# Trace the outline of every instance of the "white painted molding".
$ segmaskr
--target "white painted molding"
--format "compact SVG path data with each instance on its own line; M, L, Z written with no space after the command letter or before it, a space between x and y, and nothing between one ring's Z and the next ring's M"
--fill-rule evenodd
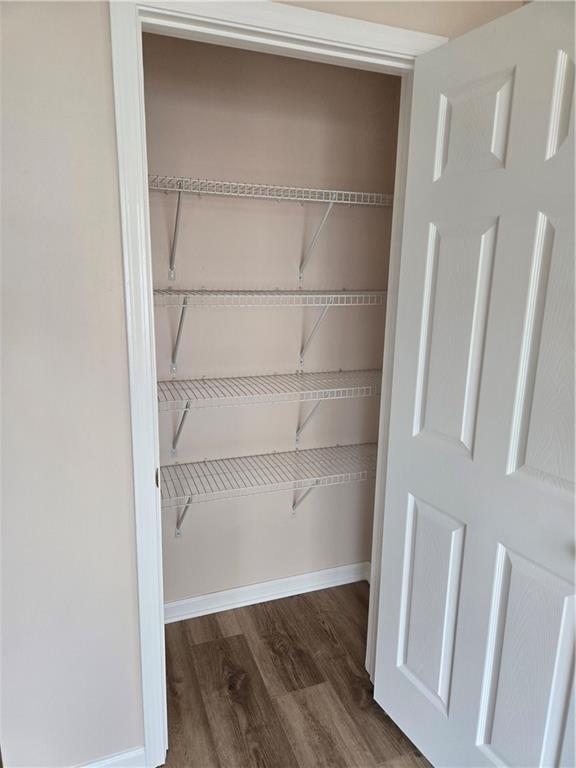
M385 339L383 355L377 466L376 473L371 562L371 580L365 665L371 679L374 675L376 651L382 560L386 473L388 458L388 448L396 326L404 213L404 205L407 171L413 79L413 75L409 74L402 78L397 147L395 190L395 201L393 211L387 291L385 328Z
M110 14L123 256L128 349L135 516L143 716L146 768L152 768L164 764L167 746L166 688L163 619L162 539L159 489L156 481L159 462L155 349L146 149L141 35L136 8L132 3L111 2Z
M230 46L350 67L397 74L412 71L416 57L443 44L448 38L433 35L270 2L175 2L171 0L142 0L138 4L144 31Z
M255 584L194 597L165 604L165 623L174 622L295 595L370 579L370 562L362 562Z
M78 768L147 768L147 765L144 747L126 751L105 757L105 758L76 767Z

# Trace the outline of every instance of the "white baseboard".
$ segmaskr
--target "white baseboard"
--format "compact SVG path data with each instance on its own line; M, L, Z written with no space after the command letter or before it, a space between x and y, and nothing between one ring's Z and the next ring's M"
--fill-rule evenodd
M255 584L194 597L165 604L165 622L169 623L285 597L369 579L370 575L370 562L362 562Z
M125 751L108 756L99 760L78 766L77 768L147 768L145 752L144 746L136 749Z

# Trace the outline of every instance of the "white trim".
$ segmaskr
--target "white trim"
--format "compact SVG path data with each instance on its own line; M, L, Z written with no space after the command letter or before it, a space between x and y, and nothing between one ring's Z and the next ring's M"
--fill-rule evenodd
M414 58L445 43L448 38L364 21L272 2L175 2L168 0L142 0L139 5L145 31L230 46L350 67L399 74L413 70Z
M412 85L413 77L411 73L402 78L398 131L395 188L395 202L393 210L388 277L385 328L385 341L383 355L378 450L374 505L369 608L365 666L372 680L375 670L376 642L377 636L383 538L386 473L388 454L388 441L390 420L394 354L404 212L404 202L407 170L412 96Z
M111 32L123 251L129 370L138 584L141 669L146 766L153 768L164 763L167 746L166 682L165 673L163 619L163 598L160 496L155 479L159 466L155 348L148 197L141 36L135 5L129 3L110 3Z
M304 593L370 579L370 562L362 562L255 584L172 602L165 604L165 622L170 623L237 608Z
M376 71L404 75L412 69L416 55L445 43L445 38L382 26L268 2L248 3L121 2L114 0L110 5L110 12L120 195L129 365L136 534L145 768L153 768L164 763L167 745L162 579L161 525L159 495L153 479L159 462L151 270L141 35L143 26L152 32Z
M143 747L114 754L106 757L97 761L83 764L77 768L147 768L148 763L146 762L145 749Z

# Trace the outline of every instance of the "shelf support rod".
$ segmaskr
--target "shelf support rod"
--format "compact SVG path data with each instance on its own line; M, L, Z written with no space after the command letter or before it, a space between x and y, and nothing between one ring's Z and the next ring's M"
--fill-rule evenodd
M316 412L319 406L322 401L318 400L311 409L307 415L298 427L296 433L296 445L300 442L301 435L305 428L312 418Z
M188 496L187 500L182 511L178 514L176 522L175 537L181 537L182 533L181 528L189 508L191 504L192 496Z
M178 191L176 212L175 219L173 236L171 246L169 268L169 280L174 281L175 279L175 267L176 253L179 231L180 220L181 200L182 192Z
M334 205L334 201L331 201L328 205L318 226L311 240L306 249L299 267L299 282L302 282L307 264L309 263L319 237L323 228Z
M320 314L317 319L311 331L308 336L305 340L302 346L300 354L300 367L304 364L305 355L311 343L327 313L331 305L331 302L325 306Z
M176 375L178 350L179 348L186 310L188 305L188 297L185 297L183 301L179 322L175 343L173 348L171 364L171 372L173 377Z
M172 457L176 456L177 451L177 447L181 434L183 428L188 415L190 411L191 405L190 401L188 401L185 408L177 429L172 443L171 452Z
M317 486L317 484L306 489L299 497L294 499L292 506L292 514L294 514L306 498Z

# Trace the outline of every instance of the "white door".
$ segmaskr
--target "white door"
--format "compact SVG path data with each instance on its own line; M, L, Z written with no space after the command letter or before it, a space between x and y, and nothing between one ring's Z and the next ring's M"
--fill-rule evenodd
M393 386L374 697L436 766L574 766L574 522L574 304L573 177L574 7L572 3L536 2L421 57L416 62Z

